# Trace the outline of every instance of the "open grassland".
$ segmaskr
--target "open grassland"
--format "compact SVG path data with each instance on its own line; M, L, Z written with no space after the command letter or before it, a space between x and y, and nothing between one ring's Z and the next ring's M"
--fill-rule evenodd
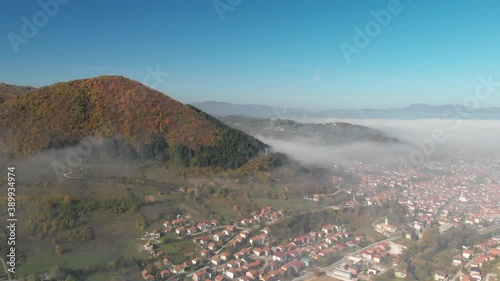
M226 201L225 199L221 198L212 198L214 199L210 199L210 201L208 205L210 210L215 213L219 215L219 217L222 216L226 221L229 220L236 219L238 218L238 214L232 209Z
M385 239L383 235L375 231L372 227L372 223L376 218L367 214L362 214L358 215L353 212L347 212L341 212L341 218L346 220L348 222L346 226L348 230L354 231L358 235L366 235L367 239L374 242Z
M190 240L183 240L176 242L161 245L159 248L160 251L164 251L166 256L175 264L179 264L186 261L187 258L191 258L198 255L200 249L193 241L189 239Z
M89 215L87 219L89 225L94 230L95 240L84 243L67 243L62 245L64 251L62 255L56 255L54 249L54 244L50 241L42 240L31 238L20 238L19 248L27 254L26 262L19 265L17 269L19 276L25 276L31 273L48 271L54 265L56 265L73 270L89 268L97 266L104 266L109 262L114 261L123 256L143 258L144 254L139 251L140 242L138 239L142 232L135 227L133 217L129 212L121 215L116 215L109 211L95 211Z

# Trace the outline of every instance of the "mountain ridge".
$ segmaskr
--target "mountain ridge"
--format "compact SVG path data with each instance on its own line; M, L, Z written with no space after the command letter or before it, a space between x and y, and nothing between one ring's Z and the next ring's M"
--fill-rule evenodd
M0 128L2 132L0 140L11 154L25 157L44 150L72 145L87 136L121 137L140 154L144 154L143 150L148 149L156 153L160 149L164 153L178 154L184 166L192 164L196 166L222 166L232 168L240 166L263 150L266 145L252 137L233 129L198 109L181 103L160 92L127 78L119 76L99 76L99 77L62 82L36 89L13 97L0 104ZM220 154L217 159L210 159L215 154ZM171 151L165 151L168 146Z
M258 118L287 119L314 118L346 118L361 119L365 118L384 119L430 119L434 118L441 119L477 119L500 120L500 107L474 108L468 107L461 105L432 105L421 103L411 104L405 107L399 108L377 109L363 108L365 109L334 109L318 111L309 111L295 108L293 109L280 108L264 105L245 105L211 101L209 102L198 102L190 104L213 115L222 117L234 115ZM224 110L219 109L225 106Z
M15 96L22 94L22 93L36 89L35 87L29 86L22 86L11 84L4 83L0 83L0 104L9 99Z
M229 126L242 131L257 138L261 137L265 138L270 137L277 139L286 141L297 140L309 141L318 145L340 145L351 144L355 142L371 142L383 144L391 144L401 143L398 139L389 137L380 131L369 127L343 122L334 122L325 124L309 123L305 123L281 119L277 120L252 118L236 116L219 117L219 119Z

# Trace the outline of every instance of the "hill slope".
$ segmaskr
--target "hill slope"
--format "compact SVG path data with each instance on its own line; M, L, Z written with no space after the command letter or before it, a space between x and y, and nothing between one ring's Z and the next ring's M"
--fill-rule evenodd
M356 142L395 143L400 142L396 139L385 136L382 132L371 128L347 123L339 122L325 124L305 123L299 123L294 121L288 120L257 119L235 116L220 117L220 120L229 126L240 130L252 136L262 136L264 137L271 136L275 139L288 141L300 139L312 141L319 144L339 145Z
M7 144L7 151L16 155L27 156L44 149L57 148L78 143L85 136L121 137L127 142L141 155L147 157L154 157L161 153L163 159L174 158L184 166L219 166L227 168L238 167L259 153L265 147L263 143L239 131L229 128L214 118L195 108L183 104L159 92L127 78L115 76L103 76L97 78L78 80L56 84L31 91L9 99L0 106L0 128L2 132L0 141Z
M13 97L21 94L27 91L29 91L35 89L34 87L28 86L21 86L8 84L4 83L0 83L0 104L9 99Z

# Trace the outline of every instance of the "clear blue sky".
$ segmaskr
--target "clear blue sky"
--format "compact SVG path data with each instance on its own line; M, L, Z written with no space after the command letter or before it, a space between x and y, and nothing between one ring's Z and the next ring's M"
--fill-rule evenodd
M115 0L70 0L67 4L59 5L59 10L34 36L18 46L19 53L15 53L8 36L10 32L22 36L23 16L33 23L33 15L42 10L37 1L1 0L0 5L0 81L8 83L41 86L63 81L109 74L121 75L140 81L148 74L146 68L159 66L161 71L171 74L157 88L168 95L183 102L214 100L236 103L265 104L282 107L298 107L308 109L402 107L412 103L446 104L461 103L468 96L473 94L480 75L493 75L494 80L500 81L500 1L464 1L400 0L402 12L392 15L390 23L381 29L359 53L351 56L351 63L347 62L339 46L343 41L354 46L355 26L363 29L373 18L370 12L387 9L388 0L367 1L301 0L245 0L223 14L223 20L218 16L213 0L147 0L143 1ZM481 107L500 106L500 87L491 98L482 102ZM234 0L220 0L220 3L239 2Z

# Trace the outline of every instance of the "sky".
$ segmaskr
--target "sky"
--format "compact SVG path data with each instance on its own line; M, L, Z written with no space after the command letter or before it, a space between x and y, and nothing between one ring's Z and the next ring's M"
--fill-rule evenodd
M106 75L121 75L147 84L182 102L219 101L242 104L259 104L311 110L403 107L413 103L442 104L461 104L474 93L481 75L500 82L500 36L499 1L483 1L379 0L373 1L335 0L150 0L145 1L117 0L43 0L37 1L1 0L0 8L0 81L12 84L43 86L62 81ZM488 99L480 101L479 107L500 106L500 85ZM156 69L163 74L155 79L150 73Z

